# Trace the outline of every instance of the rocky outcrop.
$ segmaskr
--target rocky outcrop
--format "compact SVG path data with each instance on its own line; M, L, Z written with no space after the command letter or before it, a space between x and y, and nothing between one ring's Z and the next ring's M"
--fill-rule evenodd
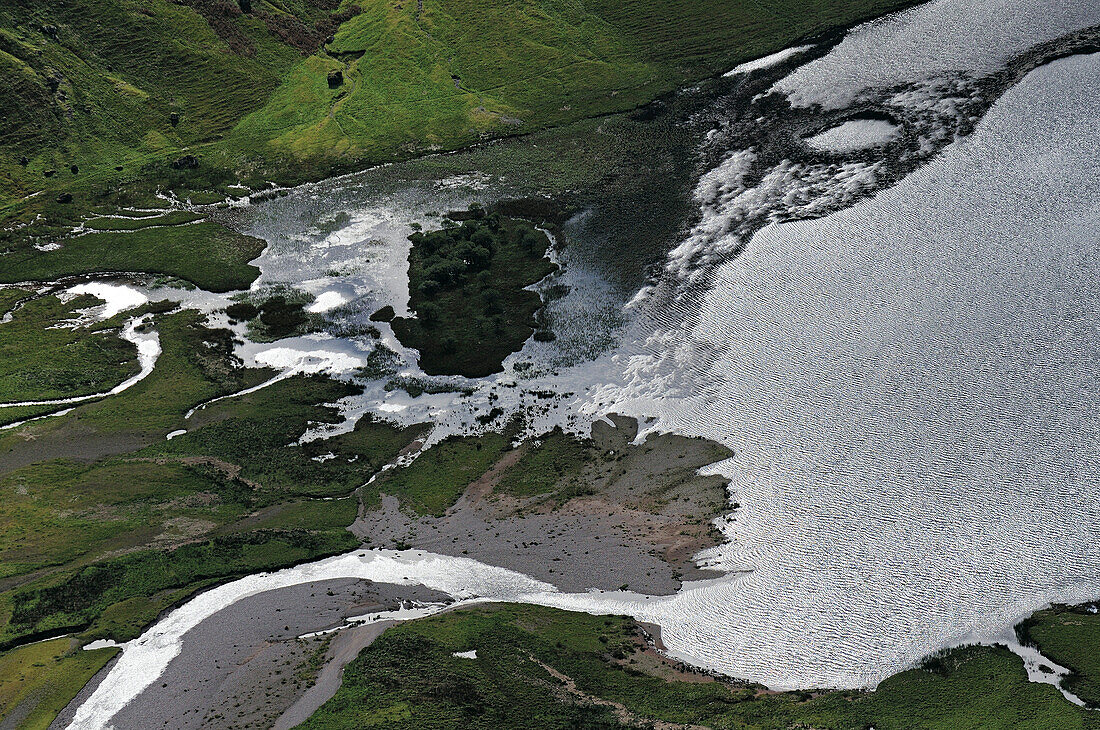
M189 169L196 169L199 165L199 161L196 156L188 154L180 157L171 163L171 167L178 170Z

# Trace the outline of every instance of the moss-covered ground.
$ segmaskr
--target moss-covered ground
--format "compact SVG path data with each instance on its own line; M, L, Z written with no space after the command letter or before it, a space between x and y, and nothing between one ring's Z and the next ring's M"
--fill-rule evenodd
M390 471L361 490L361 499L366 507L377 506L383 493L397 497L405 508L415 513L440 516L457 501L469 484L484 474L509 447L509 439L499 433L491 433L478 437L450 437L423 453L410 466Z
M1063 730L1100 727L1098 714L1069 704L1053 686L1029 683L1020 659L1001 647L970 647L953 650L929 665L894 675L872 692L767 693L760 686L714 681L674 665L651 651L630 618L594 616L531 606L502 605L470 608L391 628L345 669L343 687L303 727L309 730L324 730L347 727L400 729L443 728L559 728L684 727L776 729L811 728L834 730L909 730L920 727L941 730ZM476 650L476 659L455 657L453 653Z
M9 298L16 297L30 299L11 312L11 321L0 322L0 403L61 399L91 394L108 390L139 371L135 346L119 337L120 328L130 314L121 314L108 321L82 326L72 326L80 317L80 310L98 306L101 301L87 294L63 302L54 295L36 297L31 290L9 289L3 291ZM8 416L9 409L0 409L0 417ZM0 311L0 318L8 311Z
M326 404L358 391L352 386L320 376L287 378L250 394L218 401L185 417L190 408L268 380L272 372L244 368L232 357L230 332L205 327L196 311L168 311L153 316L164 348L153 373L129 390L99 401L78 405L68 414L0 432L0 489L7 497L0 508L0 646L11 649L0 657L5 662L31 640L69 632L82 642L92 638L131 639L168 607L206 586L245 574L274 569L353 549L357 542L346 529L356 517L358 502L348 495L422 432L419 427L402 429L364 419L351 432L323 441L297 443L309 425L337 422L340 414ZM75 663L67 660L46 666L63 691L63 676ZM164 435L180 428L188 432L169 441Z
M59 248L47 251L37 249L25 242L8 251L3 259L4 265L0 270L0 283L16 283L26 281L49 281L59 277L95 273L127 272L170 275L189 281L208 291L221 292L246 288L259 275L259 269L247 263L260 255L265 245L262 240L234 232L218 224L204 222L185 225L140 228L132 231L103 231L58 240Z

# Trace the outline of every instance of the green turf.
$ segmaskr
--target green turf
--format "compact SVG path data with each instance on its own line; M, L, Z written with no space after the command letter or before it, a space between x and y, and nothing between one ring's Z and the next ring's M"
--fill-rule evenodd
M12 425L31 419L57 412L72 407L61 405L46 405L42 406L31 406L15 407L0 409L0 427Z
M1002 647L972 647L953 650L928 669L914 669L891 677L874 692L761 693L759 687L734 683L688 681L698 676L678 674L651 653L647 653L632 621L624 617L601 617L536 607L504 605L471 608L401 625L387 631L346 668L341 690L301 727L305 730L324 730L349 727L418 730L425 728L507 728L645 727L657 722L688 723L714 728L866 730L964 730L1063 730L1098 727L1099 717L1068 703L1054 687L1027 682L1021 660ZM563 691L563 680L552 675L545 666L567 678L583 696ZM625 714L594 703L593 698L622 704ZM477 659L457 658L453 653L474 649Z
M237 478L245 492L241 498L251 505L262 506L291 495L321 497L346 496L392 459L423 430L419 427L399 428L365 419L360 420L352 432L329 439L295 443L310 425L338 422L337 410L323 405L360 392L355 387L320 376L297 376L274 384L248 395L224 401L196 414L193 424L187 433L139 452L142 456L176 458L213 457L241 467ZM247 482L260 485L252 489Z
M79 310L103 304L99 299L87 294L65 302L52 295L32 299L14 311L10 322L0 323L0 403L39 400L55 400L107 391L139 370L135 345L119 338L119 328L130 314L121 314L108 321L80 327L63 326L80 316ZM0 409L0 418L9 417L9 409Z
M522 497L529 497L554 493L555 497L563 501L576 494L577 490L585 486L578 482L585 465L599 458L600 454L588 440L582 440L556 429L531 446L516 465L504 472L496 486L496 490Z
M0 489L11 496L0 505L0 642L21 642L47 631L84 628L107 635L137 631L182 592L193 590L198 584L342 551L357 544L344 529L356 518L356 499L318 500L319 496L347 496L423 431L420 427L399 428L363 419L352 431L330 439L296 444L308 426L339 421L339 413L323 404L357 392L356 388L318 376L286 379L244 396L225 399L184 418L187 410L210 399L257 384L271 375L269 371L244 369L232 363L229 332L202 327L197 312L185 311L156 316L164 350L153 373L128 391L74 409L72 413L7 431L0 435L0 455L28 465L0 471ZM195 554L179 547L169 556L166 547L213 539L217 541ZM43 458L58 448L83 460ZM104 438L110 447L103 457L88 459ZM189 432L168 442L163 435L182 426ZM234 540L245 540L243 552L221 549ZM138 563L114 556L145 555ZM151 583L144 573L164 575Z
M276 569L353 549L358 542L343 529L333 530L259 530L216 537L208 541L190 543L171 550L148 550L98 562L43 585L17 590L9 596L11 615L2 637L8 641L54 632L84 630L110 606L136 598L151 596L170 589L178 589L213 579L223 579ZM154 617L142 616L146 621Z
M451 437L425 451L407 467L390 471L361 490L363 503L368 506L377 506L382 493L398 497L403 507L417 513L441 516L461 495L468 485L482 475L508 449L509 439L498 433L490 433L480 437Z
M0 716L14 723L6 726L29 730L46 730L56 715L119 650L114 647L83 652L69 638L60 638L24 647L0 654Z
M71 414L61 418L42 421L23 434L18 430L0 436L0 450L31 448L27 434L34 440L40 440L59 430L76 426L99 433L134 433L161 439L169 432L185 425L184 416L190 408L210 399L255 385L273 375L271 371L246 369L235 366L231 358L231 334L226 330L214 330L200 325L202 318L195 310L158 315L154 321L160 337L162 352L152 373L128 389L107 399L76 406Z
M197 223L191 225L143 228L130 232L99 232L63 239L58 250L40 251L26 245L11 251L4 258L5 266L0 272L0 283L55 279L62 276L109 272L131 272L172 275L191 282L209 291L220 292L246 288L259 274L259 269L247 263L260 254L265 245L262 240L237 233L215 223Z
M539 294L526 289L557 269L545 255L550 241L527 221L509 219L493 214L427 233L413 233L409 261L410 306L416 311L416 318L396 318L391 322L395 333L404 345L419 350L419 366L428 374L458 374L479 378L501 370L503 359L520 348L535 328L534 314L542 305Z
M1071 674L1063 681L1065 687L1091 706L1100 708L1100 615L1094 602L1077 606L1056 605L1051 608L1037 612L1018 626L1017 631L1022 642L1036 646L1044 656L1070 670Z

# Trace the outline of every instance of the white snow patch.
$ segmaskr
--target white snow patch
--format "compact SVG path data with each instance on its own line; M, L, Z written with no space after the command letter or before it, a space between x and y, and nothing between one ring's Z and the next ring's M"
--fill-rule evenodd
M313 313L320 313L329 311L347 303L349 300L347 296L337 291L325 291L316 297L315 301L306 307L306 311Z
M148 297L138 290L128 286L101 282L87 282L70 288L64 293L71 296L90 295L105 301L103 307L98 307L94 313L97 320L107 320L124 311L138 307L148 302Z
M302 350L289 347L275 347L255 353L256 363L264 366L311 374L325 372L337 374L350 372L365 365L365 360L347 352L320 349L314 350Z
M813 48L813 45L803 45L785 49L772 54L749 61L741 64L724 74L725 78L742 74L746 74L775 66L795 56Z
M848 152L882 146L896 137L900 128L889 121L872 119L852 119L806 139L806 143L812 148L835 152Z

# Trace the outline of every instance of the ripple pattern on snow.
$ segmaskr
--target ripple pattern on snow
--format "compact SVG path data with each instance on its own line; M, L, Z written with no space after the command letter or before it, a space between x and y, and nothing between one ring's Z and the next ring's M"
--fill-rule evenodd
M670 329L650 340L652 354L632 354L618 396L609 385L604 397L621 405L662 410L661 427L716 438L735 449L727 468L741 508L726 530L731 542L709 556L739 576L677 597L668 616L655 616L670 647L709 666L779 687L871 684L959 637L994 633L1048 601L1086 599L1100 591L1100 250L1100 156L1080 140L1094 138L1100 107L1094 88L1100 55L1065 58L1035 71L994 105L975 133L890 190L822 219L764 227L739 256L720 268L699 312L682 312L694 326L679 340Z

